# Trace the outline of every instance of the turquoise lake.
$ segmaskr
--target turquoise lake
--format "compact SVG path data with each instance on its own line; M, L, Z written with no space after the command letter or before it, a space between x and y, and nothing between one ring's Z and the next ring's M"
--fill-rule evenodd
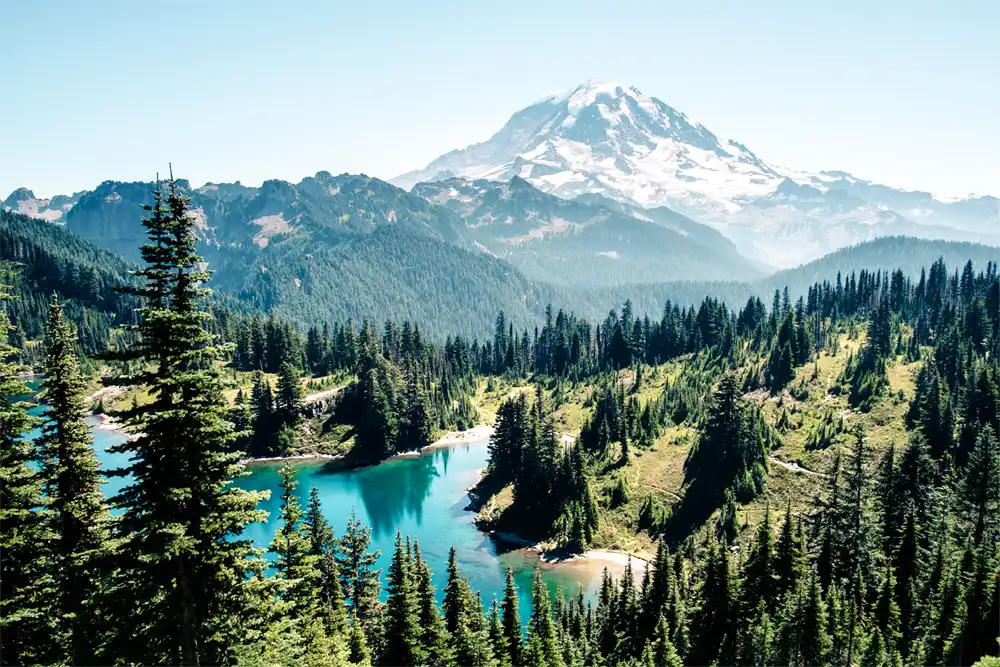
M352 509L371 530L372 548L382 551L378 564L384 583L397 530L418 540L423 555L434 573L434 583L441 599L446 581L446 563L450 547L456 546L459 565L475 590L480 591L484 607L488 608L493 596L502 597L506 567L513 569L521 600L522 619L526 621L531 611L530 592L534 569L541 566L544 579L553 593L561 586L566 594L575 594L582 588L588 599L595 599L604 562L581 560L559 564L541 563L536 552L510 547L477 530L472 521L473 513L465 509L470 501L466 491L474 483L487 461L486 440L428 450L420 455L388 461L376 466L352 470L337 469L321 461L291 461L298 483L297 492L304 506L312 488L318 488L324 512L337 534L343 531ZM247 467L251 474L236 481L242 488L271 491L271 497L261 505L269 514L268 522L249 525L245 532L260 546L267 547L277 527L280 502L280 463L258 463ZM125 440L123 433L99 427L97 418L90 418L95 449L105 471L127 465L128 454L109 454L106 449ZM105 483L105 494L112 495L127 482L116 476ZM622 570L619 563L607 563L616 574ZM31 410L40 415L41 407Z

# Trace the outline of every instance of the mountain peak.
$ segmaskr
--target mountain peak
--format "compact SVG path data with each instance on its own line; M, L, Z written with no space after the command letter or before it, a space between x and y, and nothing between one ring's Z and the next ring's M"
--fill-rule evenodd
M571 109L578 109L594 103L599 96L606 95L615 98L628 94L642 95L637 89L623 82L590 78L572 88L563 90L549 95L538 102L552 102L557 103L568 102Z
M744 252L770 265L790 266L814 259L830 249L882 235L904 234L997 242L1000 225L1000 201L990 198L965 198L950 202L935 200L929 193L900 190L861 179L843 171L804 172L787 169L765 162L740 142L722 138L678 110L624 82L589 79L569 89L548 96L514 113L503 127L486 141L444 154L422 169L398 176L391 183L404 188L455 176L465 179L509 182L516 176L545 193L568 199L591 193L632 206L665 207L726 232Z
M408 188L422 181L433 181L438 173L468 178L506 181L517 175L541 190L567 198L590 192L646 206L684 207L690 199L710 199L709 208L724 210L736 208L732 197L745 194L747 189L770 193L775 187L761 188L760 183L774 180L773 187L781 179L740 144L724 141L685 114L623 82L589 79L567 90L549 96L513 114L507 124L489 140L442 156L423 169L392 179L394 184ZM725 181L742 180L735 192L710 192L711 188L686 185L702 180L695 175L706 171L721 172Z
M37 199L34 194L30 189L24 187L19 187L12 192L3 202L5 205L13 207L20 201L31 200Z

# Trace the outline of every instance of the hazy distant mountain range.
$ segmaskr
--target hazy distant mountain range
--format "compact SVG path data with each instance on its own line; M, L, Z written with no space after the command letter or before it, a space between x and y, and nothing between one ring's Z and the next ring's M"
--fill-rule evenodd
M304 241L315 251L317 244L331 247L365 236L382 226L427 236L512 262L529 277L556 283L593 287L678 280L699 280L709 276L722 280L748 280L764 276L765 268L741 255L732 243L717 231L663 208L642 211L595 195L567 200L545 193L516 176L508 182L449 182L425 184L411 193L371 177L321 172L296 184L271 179L258 188L234 184L208 184L196 189L184 180L180 184L191 199L207 257L214 261L240 251L243 255L275 245L291 246ZM92 191L42 201L21 188L3 203L10 210L57 223L127 257L137 259L145 230L139 222L140 207L151 202L152 183L105 182Z

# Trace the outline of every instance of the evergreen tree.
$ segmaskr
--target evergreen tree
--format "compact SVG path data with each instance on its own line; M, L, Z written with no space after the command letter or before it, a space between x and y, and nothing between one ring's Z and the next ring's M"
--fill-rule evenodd
M652 647L652 664L662 667L682 667L683 663L674 646L670 638L669 628L665 619L661 617L657 625L653 639L651 643Z
M497 599L494 595L488 617L488 631L492 652L497 662L498 667L509 667L511 664L510 658L507 652L507 645L500 613L500 607Z
M250 453L254 456L262 457L270 455L274 451L279 425L275 409L273 392L270 384L266 379L261 371L255 371L252 380L251 397L250 401L252 416L252 433Z
M399 441L398 450L403 451L418 450L430 445L431 421L426 399L418 384L415 372L411 369L407 374L406 396L406 411L399 428Z
M880 629L877 626L872 632L869 638L862 657L861 664L874 667L891 667L895 663L891 660L889 649Z
M332 528L324 516L317 487L313 487L310 492L309 501L304 519L304 526L309 542L309 554L315 558L319 575L316 582L317 590L316 595L328 634L332 635L343 636L346 630L347 622L343 592L336 561L337 542L334 536Z
M873 541L874 533L873 511L870 492L871 478L869 470L870 452L866 445L864 433L859 429L844 472L845 488L832 510L843 530L843 534L835 554L835 559L840 577L848 582L848 594L856 594L855 586L863 586L872 578L875 552ZM859 571L861 578L855 576Z
M554 667L559 667L563 666L562 653L556 630L551 617L549 594L541 577L540 569L535 568L532 592L533 611L528 626L528 635L522 653L523 664L528 665L542 664Z
M464 586L465 582L461 575L457 563L456 550L453 545L450 549L447 564L447 571L448 577L443 604L446 629L453 636L459 631L459 627L467 613L468 594Z
M295 426L300 418L303 404L303 391L298 371L291 363L285 361L279 366L277 382L277 393L275 399L275 405L278 419L285 426Z
M747 631L747 635L743 643L743 651L742 664L759 666L772 664L774 658L775 648L774 644L775 640L771 618L767 612L764 603L760 602L750 617L751 621Z
M451 547L447 568L448 576L444 599L444 614L446 627L454 642L455 652L456 664L483 667L492 666L495 662L480 601L470 588L467 578L462 575L457 564L455 547Z
M776 586L775 567L775 545L773 536L771 532L770 513L770 504L765 507L764 519L759 526L749 555L743 569L743 608L745 613L752 613L760 602L765 603L765 608L773 610L773 603Z
M44 424L42 435L37 444L42 465L41 474L50 512L51 531L54 536L50 565L55 586L54 602L57 615L53 638L65 660L74 665L91 664L96 658L100 628L97 622L100 612L93 606L100 589L103 564L110 549L108 528L110 518L106 509L99 468L88 427L84 420L84 381L78 371L74 336L64 318L58 299L54 296L49 317L45 388L42 398L49 407L43 416Z
M798 524L798 531L793 527L790 500L785 511L785 518L776 548L776 556L775 569L777 578L775 593L777 599L793 593L804 576L806 559L804 537L801 530L801 523Z
M702 604L695 623L699 633L699 640L690 659L698 664L708 664L717 660L723 664L731 664L735 663L736 631L736 591L730 565L727 545L712 542L707 558L705 578L702 590Z
M816 575L815 570L812 575L807 593L802 603L802 607L799 615L800 633L799 655L803 665L824 665L832 643L827 623L826 609Z
M141 249L145 266L136 273L145 283L129 291L145 300L137 324L131 330L136 342L117 354L136 372L115 379L124 386L147 385L152 402L124 411L121 421L134 438L109 450L132 456L126 472L132 480L111 502L122 511L119 524L123 537L119 563L121 592L115 596L129 607L120 617L140 625L121 629L120 638L143 635L143 642L124 641L113 650L115 659L193 665L225 662L236 641L240 620L254 615L247 574L252 546L248 539L228 539L263 516L254 508L261 496L230 484L244 473L240 454L232 451L233 434L220 369L214 364L225 352L205 326L211 316L199 305L208 292L203 286L210 276L195 250L195 221L176 181L169 180L166 208L157 187L150 217L143 219L149 242Z
M380 551L369 552L371 529L366 527L357 519L353 509L343 536L338 543L335 559L341 579L341 588L349 603L352 618L364 627L367 639L378 621L380 584L379 577L381 570L371 568L380 556Z
M282 494L279 513L280 524L271 543L269 551L275 556L273 565L279 585L279 595L287 605L285 613L295 619L309 619L317 610L317 591L321 574L318 556L312 553L312 541L307 528L303 523L303 512L295 492L297 485L292 468L286 464L280 469Z
M414 540L413 551L413 564L412 568L416 593L418 601L419 625L422 632L421 643L428 656L428 663L445 667L453 663L453 649L450 642L450 637L446 630L436 603L435 591L431 579L431 571L422 558L418 543Z
M348 660L353 665L366 666L371 664L371 659L366 637L365 632L360 622L355 619L350 628L348 638Z
M500 484L514 480L520 472L522 452L527 436L527 408L523 396L507 399L498 407L495 427L489 442L489 474Z
M385 631L384 648L378 664L389 666L422 665L428 656L421 641L422 635L420 624L418 598L414 589L410 558L404 549L401 534L397 531L394 554L388 573L388 596L384 612Z
M971 453L966 468L966 477L963 489L970 523L974 528L974 546L980 547L986 544L995 544L1000 535L1000 442L990 425L986 425L977 438L975 447Z
M897 592L896 579L893 571L890 567L886 572L885 580L874 610L874 619L880 631L881 639L885 642L888 653L893 653L901 636L900 629L900 608L896 601Z
M25 369L13 361L18 351L8 342L13 328L9 323L6 306L11 297L6 284L0 284L0 405L0 612L0 664L29 664L52 657L44 655L49 636L47 599L42 597L50 587L44 566L44 546L47 538L45 514L39 511L43 504L40 477L31 465L32 455L30 444L20 439L36 422L28 414L20 398L28 393L28 388L18 377Z
M508 567L506 571L506 579L502 610L503 633L506 641L506 652L510 659L512 665L522 665L521 651L522 647L522 631L519 610L519 601L512 570Z
M897 483L897 471L895 463L895 445L893 445L883 459L879 467L879 473L876 490L881 517L882 539L886 553L892 551L896 537L901 525L901 512L898 504Z

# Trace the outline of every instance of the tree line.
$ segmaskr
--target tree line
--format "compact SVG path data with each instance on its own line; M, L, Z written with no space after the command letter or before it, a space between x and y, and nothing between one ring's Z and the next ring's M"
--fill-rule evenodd
M629 313L608 318L592 336L578 335L580 357L573 361L574 338L559 332L559 316L528 345L505 324L499 345L457 344L453 337L439 352L421 353L404 328L362 328L355 391L359 449L372 459L421 442L432 413L424 396L440 392L443 407L459 412L476 374L554 371L567 358L560 374L628 367L689 353L725 371L699 417L705 424L684 471L694 494L724 505L717 528L700 539L679 539L665 528L655 561L640 576L630 567L618 581L606 576L596 606L579 596L551 600L537 573L527 631L521 628L511 575L504 597L487 609L459 570L453 552L448 565L448 582L439 608L418 544L398 536L383 602L366 529L352 519L343 536L335 539L315 495L304 510L295 496L294 479L284 472L280 524L268 550L270 561L240 534L249 523L262 520L261 494L237 488L231 482L242 474L240 441L247 436L225 395L228 375L221 366L232 358L204 304L210 274L195 251L194 224L174 180L158 189L143 221L149 240L142 250L144 264L125 291L142 306L122 334L131 342L113 348L119 374L112 381L149 388L150 403L134 405L121 416L132 438L114 450L129 455L127 486L106 500L101 491L101 474L84 419L78 344L57 297L50 302L46 329L43 435L33 443L21 437L34 425L19 397L24 395L16 336L0 336L0 659L4 664L273 664L593 665L595 664L970 664L996 652L1000 622L997 540L1000 539L999 330L996 266L952 275L936 264L917 284L876 273L846 286L824 285L803 304L802 316L780 295L769 315L754 303L734 314L708 298L699 310L672 308L656 326ZM770 356L823 340L835 321L867 316L871 332L845 383L878 374L892 350L928 356L909 412L912 439L900 454L892 450L876 462L863 432L827 472L815 509L795 515L788 508L777 530L768 511L748 549L740 549L732 532L738 505L762 492L773 435L740 393L751 386L765 386ZM520 397L503 405L491 449L490 473L514 484L516 503L569 542L586 544L597 511L588 490L596 467L627 462L631 443L642 442L645 407L632 408L619 387L606 387L579 447L562 447L540 394L531 405ZM277 369L284 378L269 402L279 421L295 411L298 368L286 359ZM585 326L563 316L562 333Z

